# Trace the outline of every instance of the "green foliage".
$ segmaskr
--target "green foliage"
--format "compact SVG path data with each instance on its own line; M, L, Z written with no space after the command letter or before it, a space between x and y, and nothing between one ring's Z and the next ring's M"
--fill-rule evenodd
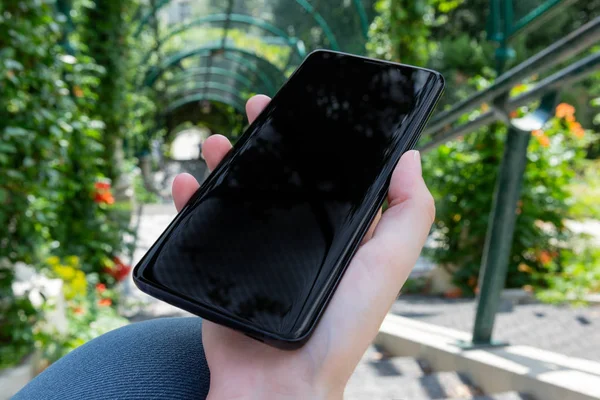
M393 60L412 65L424 66L428 63L430 55L436 51L437 42L430 40L432 28L447 22L446 14L460 5L464 0L379 0L375 6L378 14L371 26L370 39L367 48L370 54L381 59Z
M28 298L24 297L16 297L1 297L0 304L2 311L0 315L0 370L11 366L17 363L25 356L31 352L31 346L34 340L34 336L33 327L38 318L38 312L34 308ZM0 275L2 271L0 268Z
M600 248L597 243L590 239L580 239L575 245L573 249L562 250L560 259L554 259L545 266L545 270L541 271L539 279L544 280L547 284L547 288L541 290L537 293L537 297L543 301L553 303L563 303L567 301L583 304L585 304L586 296L593 293L600 293Z
M0 221L3 228L0 232L0 340L4 354L18 354L32 342L31 325L36 314L26 298L16 298L12 295L13 267L18 261L38 267L47 254L76 256L83 260L81 272L98 274L105 281L111 278L104 272L107 262L122 249L122 236L128 223L128 215L118 211L108 185L101 196L98 188L112 166L111 159L105 158L104 136L108 130L105 122L91 117L98 104L97 90L102 69L82 54L68 55L64 42L65 20L57 16L51 3L28 0L0 4L0 126Z
M570 189L577 201L572 204L568 213L578 220L588 219L593 220L600 220L600 184L600 160L590 160L584 163L584 166L574 182L571 186ZM600 143L598 140L594 143Z
M160 199L158 195L147 190L144 184L142 174L135 174L133 182L133 186L136 200L143 204L148 204L159 203Z
M477 283L498 167L501 159L506 128L497 123L458 140L446 143L424 156L424 175L437 202L437 217L434 225L436 245L429 254L439 263L451 269L456 284L467 294L472 295ZM587 139L576 136L565 119L555 118L541 131L535 132L528 151L528 166L525 174L509 268L506 287L519 287L532 284L545 286L546 282L539 273L545 271L550 259L559 258L564 254L565 246L573 236L563 223L575 199L569 190L569 185L575 177L574 167L584 160Z
M403 286L402 285L401 294L423 294L426 290L428 286L428 281L426 277L419 277L417 278L411 278L407 279Z
M67 300L66 315L68 323L65 330L58 330L50 320L42 320L34 326L33 335L36 347L40 352L42 368L52 363L76 348L97 337L109 331L125 325L129 322L119 315L114 305L118 304L119 296L118 291L107 289L106 285L99 282L99 274L88 274L84 279L78 293ZM71 266L67 265L54 264L46 273L54 277L62 277L62 273L55 272L57 267L63 269L63 273ZM43 308L44 312L52 311L56 305L46 302Z
M594 215L594 207L587 205L597 202L592 188L599 185L590 175L579 175L588 148L588 156L598 138L593 132L585 131L581 125L591 126L592 121L585 108L595 87L596 78L581 88L570 88L563 96L578 107L577 116L581 123L575 122L575 109L564 104L557 110L560 115L548 123L543 132L536 132L530 144L526 169L507 281L508 287L574 287L591 282L591 278L583 278L571 269L585 258L589 263L595 254L573 251L575 236L565 225L564 218L575 218L574 210L579 210L578 215ZM446 76L447 90L439 108L448 107L476 92L488 87L496 76L493 44L488 41L485 30L486 14L489 10L489 0L466 0L458 2L379 0L377 4L378 16L372 26L373 37L367 47L372 55L382 58L430 67L442 72ZM434 261L454 274L454 280L464 294L472 295L476 287L497 173L503 153L506 128L502 123L495 123L454 141L444 144L424 156L424 174L436 200L437 214L433 235L437 245L428 251ZM568 7L553 23L542 26L530 34L514 39L512 45L518 52L512 64L521 62L597 15L598 10L592 11L589 4L578 3ZM481 108L461 117L459 124L473 119L491 108L485 103ZM517 111L512 117L518 117L534 108L534 103ZM513 95L528 89L526 84L513 89ZM573 196L584 191L588 196Z
M80 31L82 49L102 68L102 72L99 76L99 84L93 89L98 100L91 110L94 116L104 122L105 130L102 139L104 148L103 159L112 161L105 165L105 175L114 181L118 175L118 166L116 162L115 153L119 141L123 138L128 127L126 122L130 105L127 99L127 93L128 80L131 72L128 55L129 49L128 32L132 25L126 19L128 10L133 7L135 2L128 0L115 0L111 1L89 1L84 3L81 12L83 16Z

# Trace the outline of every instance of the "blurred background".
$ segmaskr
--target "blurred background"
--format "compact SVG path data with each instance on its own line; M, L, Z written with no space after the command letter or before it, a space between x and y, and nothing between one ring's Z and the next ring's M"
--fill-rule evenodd
M498 342L529 346L592 362L600 361L600 0L4 0L0 0L0 379L14 390L71 350L108 331L144 319L186 314L141 294L131 281L131 269L175 215L169 188L176 173L191 172L200 182L209 174L200 153L204 139L218 133L235 141L245 128L244 102L255 93L272 95L312 49L326 48L436 69L446 76L447 89L419 145L423 153L424 176L436 200L437 214L428 245L390 314L465 333L471 346L485 346ZM477 397L474 390L436 397L429 390L424 398ZM377 375L364 370L357 379L377 383Z

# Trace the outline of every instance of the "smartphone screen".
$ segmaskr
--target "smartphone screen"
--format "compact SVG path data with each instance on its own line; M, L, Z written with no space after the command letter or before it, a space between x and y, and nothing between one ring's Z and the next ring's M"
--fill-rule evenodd
M382 62L326 51L311 53L234 147L232 151L202 186L144 259L142 274L146 281L186 301L282 338L296 338L303 334L330 293L370 222L385 193L390 174L401 153L413 146L441 91L441 77L432 71Z

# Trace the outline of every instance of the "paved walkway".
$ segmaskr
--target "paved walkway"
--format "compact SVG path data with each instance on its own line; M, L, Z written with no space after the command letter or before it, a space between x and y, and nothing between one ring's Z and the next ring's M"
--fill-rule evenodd
M600 306L578 308L540 304L516 305L512 312L498 313L495 326L494 338L499 341L507 341L513 345L527 345L571 356L600 362ZM476 305L474 300L452 300L422 296L401 296L393 306L392 313L430 323L471 333L473 327Z

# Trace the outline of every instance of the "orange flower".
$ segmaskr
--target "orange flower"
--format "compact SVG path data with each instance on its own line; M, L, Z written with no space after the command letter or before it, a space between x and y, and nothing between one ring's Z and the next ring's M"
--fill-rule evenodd
M98 305L103 306L111 306L112 304L112 300L108 298L103 298L98 301Z
M476 287L477 285L477 277L475 276L471 276L468 280L468 285L471 287Z
M110 204L108 205L114 204L115 200L110 190L110 183L106 182L96 182L94 186L95 186L94 201L100 204Z
M487 112L489 109L490 108L488 104L487 103L483 103L481 106L481 111L483 112Z
M544 135L544 131L540 129L532 131L532 135L535 137L539 137Z
M552 262L553 258L549 252L547 251L541 251L539 254L538 259L543 265L547 265Z
M96 285L96 290L100 293L104 292L106 289L106 285L101 283L100 283Z
M545 135L541 135L536 137L538 141L542 147L549 147L550 143L550 142L549 138Z
M574 115L575 111L575 109L572 105L565 103L560 103L556 108L556 116L559 118L565 118L570 115Z
M109 192L105 192L101 193L96 193L94 197L94 200L96 203L103 204L101 203L110 205L114 204L115 200L111 193Z
M585 131L581 124L578 122L572 122L574 123L569 123L569 127L572 133L578 138L583 138L585 134Z
M84 311L82 307L77 307L73 310L74 314L80 315L85 313L84 312Z
M519 264L518 269L520 272L529 273L533 272L532 268L524 263L520 263L522 264Z
M569 123L574 123L576 120L574 115L567 115L565 118L565 120Z
M83 97L84 93L82 89L78 86L74 86L73 89L73 94L74 96L79 98Z
M513 111L509 113L509 117L512 119L517 117L518 116L518 112L516 111L517 110Z

